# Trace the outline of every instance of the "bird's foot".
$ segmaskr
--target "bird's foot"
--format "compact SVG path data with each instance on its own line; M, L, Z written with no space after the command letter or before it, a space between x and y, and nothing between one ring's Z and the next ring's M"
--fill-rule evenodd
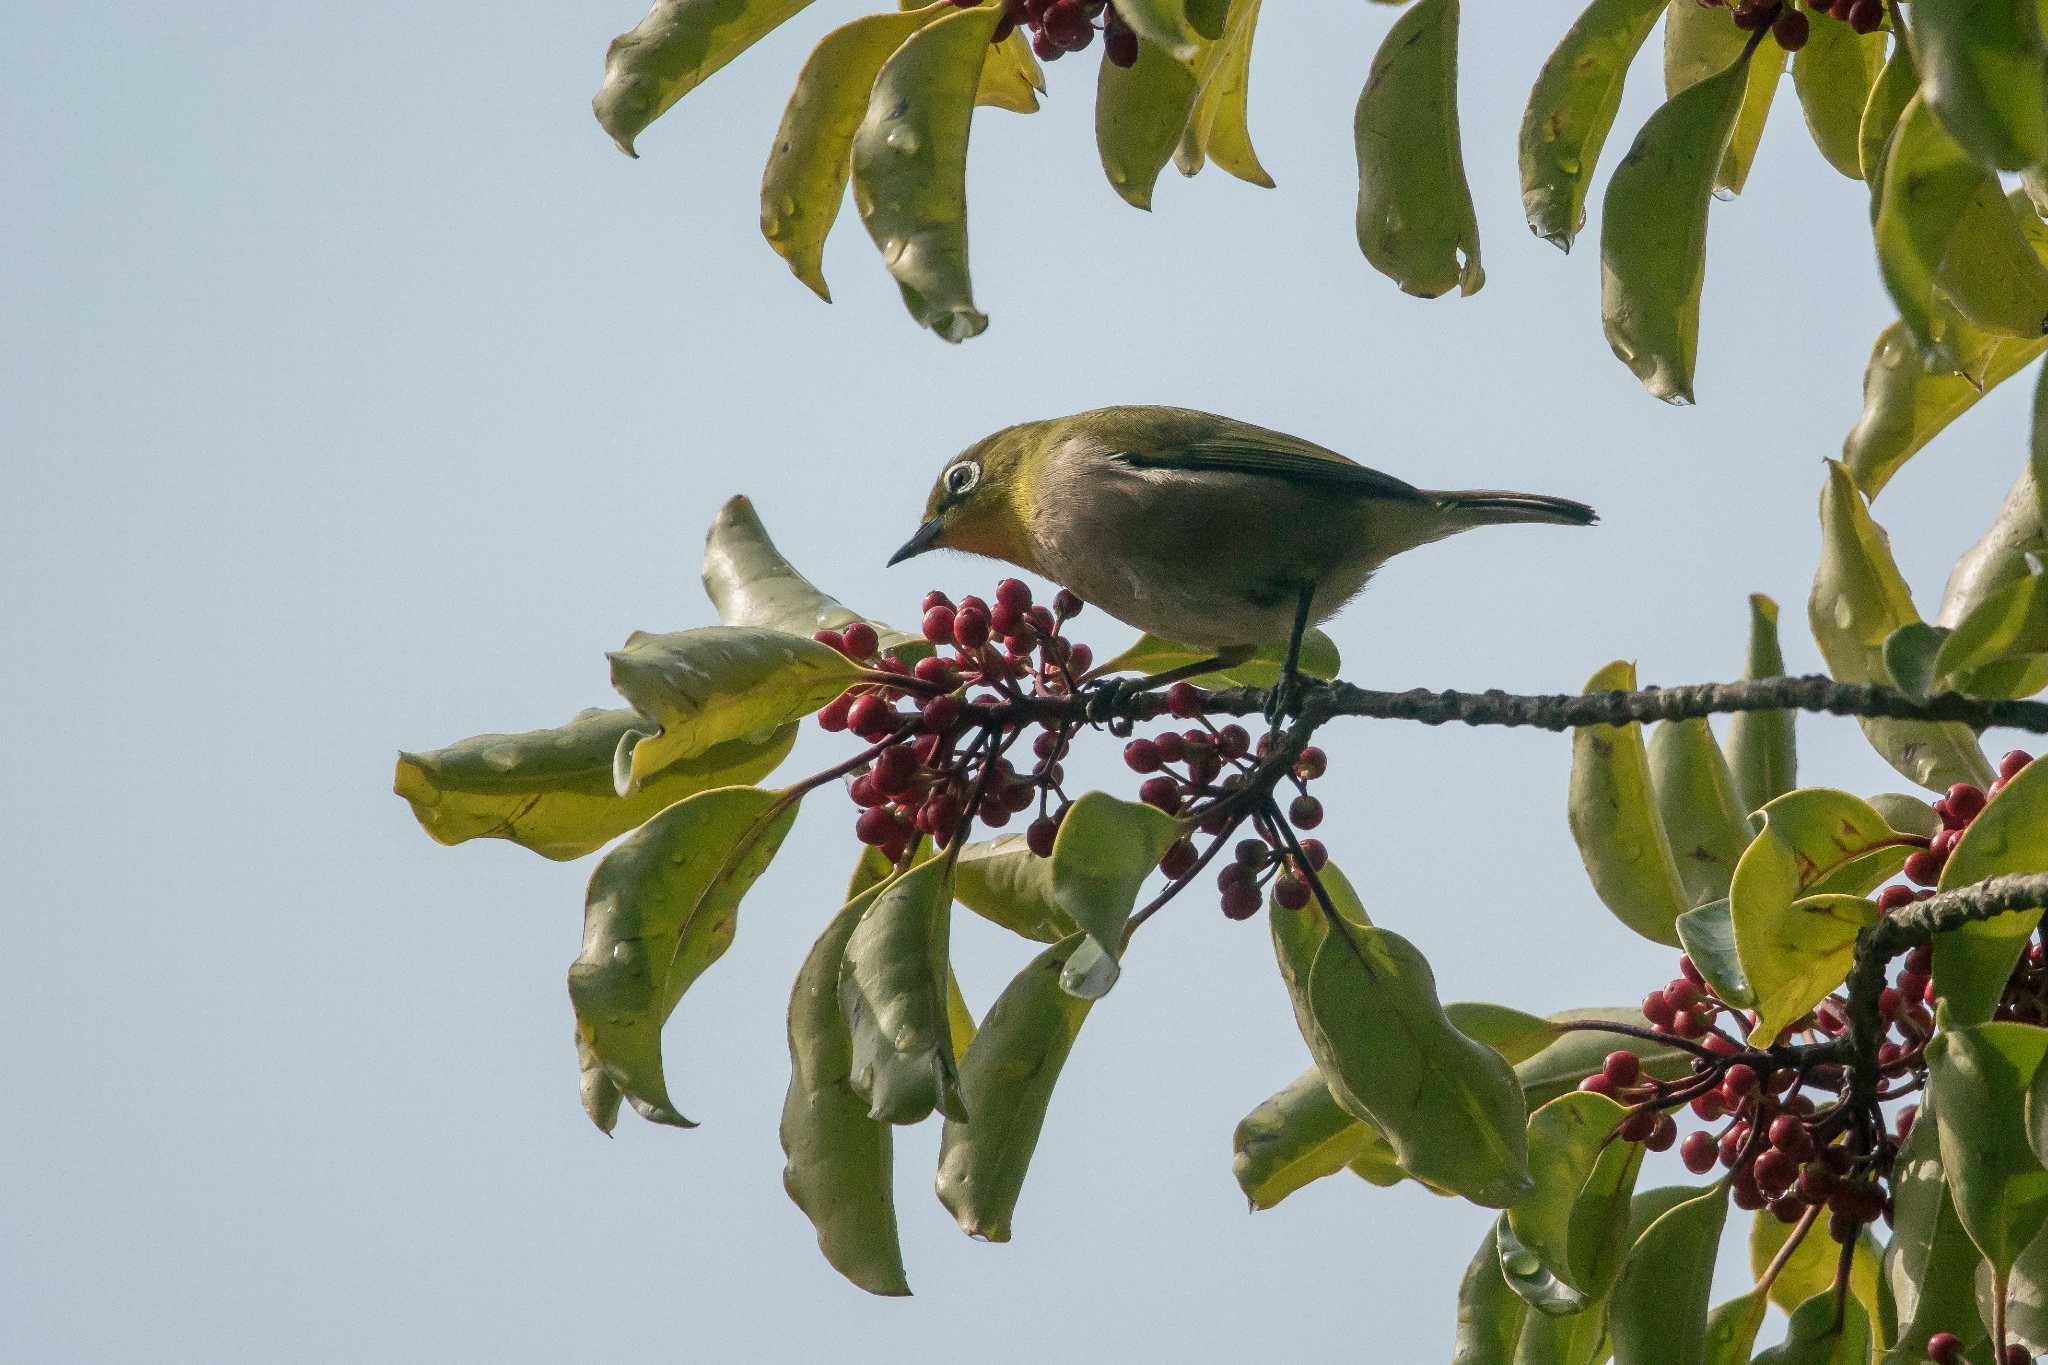
M1084 716L1090 724L1106 724L1112 734L1119 737L1127 736L1132 730L1132 722L1118 714L1127 697L1142 689L1134 686L1129 679L1105 678L1097 681L1088 700Z

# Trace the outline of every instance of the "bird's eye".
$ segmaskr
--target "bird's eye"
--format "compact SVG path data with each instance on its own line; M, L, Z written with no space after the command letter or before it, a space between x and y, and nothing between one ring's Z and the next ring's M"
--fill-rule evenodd
M945 486L950 494L956 497L963 496L972 491L979 481L981 474L978 464L972 461L962 461L950 467L944 475Z

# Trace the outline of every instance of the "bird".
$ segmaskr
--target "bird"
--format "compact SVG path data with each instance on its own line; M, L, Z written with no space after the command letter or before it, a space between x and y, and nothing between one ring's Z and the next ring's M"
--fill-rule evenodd
M1342 610L1390 557L1474 527L1521 522L1588 527L1598 520L1593 507L1567 498L1498 490L1431 490L1417 487L1308 440L1235 419L1177 406L1123 405L1008 426L970 445L946 463L929 493L922 523L888 561L891 566L941 547L996 558L1059 584L1122 622L1212 657L1134 683L1148 687L1241 663L1264 646L1288 642L1282 690L1292 685L1304 633Z

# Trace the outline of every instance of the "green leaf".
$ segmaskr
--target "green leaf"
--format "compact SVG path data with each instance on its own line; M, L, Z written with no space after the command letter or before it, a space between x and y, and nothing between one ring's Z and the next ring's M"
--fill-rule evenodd
M1105 59L1099 64L1095 116L1097 146L1104 172L1116 194L1135 207L1148 210L1158 175L1173 155L1189 122L1197 91L1196 75L1189 67L1159 47L1140 40L1137 62L1127 69Z
M612 769L618 794L629 797L661 771L735 739L761 739L831 701L862 675L860 667L824 644L772 630L708 627L667 634L633 633L622 649L608 655L613 686L654 729L641 725L621 732Z
M1654 731L1647 749L1652 783L1678 875L1688 900L1696 907L1725 898L1735 864L1750 839L1750 827L1734 795L1734 778L1705 718L1661 722Z
M1748 1365L1756 1338L1767 1312L1769 1300L1763 1288L1758 1286L1745 1294L1716 1306L1707 1317L1704 1334L1703 1365Z
M1045 1119L1052 1091L1092 1003L1062 988L1061 978L1072 954L1086 942L1077 934L1039 953L1000 995L959 1063L959 1087L968 1118L949 1118L944 1126L936 1183L937 1196L967 1234L983 1241L1004 1242L1010 1238L1012 1216Z
M1585 222L1585 196L1619 106L1627 70L1665 6L1663 0L1593 0L1541 68L1524 111L1518 140L1523 207L1532 232L1567 251Z
M838 629L856 621L868 620L875 628L884 651L907 658L920 658L932 651L929 643L862 616L813 586L776 548L748 497L734 496L720 508L707 534L701 581L724 626L768 629L808 637L820 629Z
M763 176L760 198L762 234L800 280L828 303L831 296L821 270L823 246L837 216L851 170L850 159L854 136L867 110L869 94L883 64L911 34L953 8L943 1L916 10L863 16L833 30L822 39L801 68L781 120Z
M1728 1203L1727 1188L1717 1185L1700 1192L1658 1217L1628 1250L1613 1291L1607 1315L1616 1365L1698 1365L1705 1360L1710 1290Z
M1664 58L1666 93L1669 98L1745 60L1748 35L1733 24L1731 10L1675 1L1667 9ZM1785 63L1785 54L1776 44L1765 42L1761 51L1749 57L1741 106L1715 172L1713 190L1725 197L1740 193L1755 154Z
M1887 536L1871 517L1845 466L1831 461L1821 501L1822 553L1807 611L1817 645L1834 677L1845 682L1882 683L1887 680L1882 655L1883 642L1901 625L1920 619L1892 557ZM1872 745L1901 775L1937 792L1958 781L1988 783L1993 774L1970 730L1959 723L1865 718L1860 723Z
M1842 1247L1826 1234L1824 1225L1814 1227L1793 1252L1770 1287L1769 1301L1789 1313L1795 1311L1805 1300L1833 1289ZM1860 1231L1850 1273L1851 1298L1869 1314L1874 1314L1879 1297L1878 1284L1881 1249L1867 1225ZM1752 1275L1760 1279L1785 1245L1792 1229L1768 1210L1758 1211L1753 1218L1749 1238L1749 1253Z
M2048 871L2048 764L2030 764L2001 791L1969 826L1944 863L1939 882L1940 890L1950 890L2003 874ZM1933 973L1935 988L1951 1022L1957 1026L1988 1022L2018 959L2041 916L2040 911L2023 911L1965 924L1943 936L1936 953Z
M1958 1217L1981 1253L2001 1278L2048 1221L2048 1174L2029 1139L2027 1124L2028 1093L2048 1051L2048 1030L2017 1023L1990 1023L1941 1029L1928 1044L1929 1088L1940 1100L1935 1116L1942 1168Z
M1985 371L1978 383L1957 375L1935 375L1925 369L1903 322L1890 324L1876 341L1865 375L1862 414L1844 441L1843 456L1864 494L1873 499L1899 468L1945 427L1973 406L1988 392L2048 349L2048 339L2032 342L1995 338Z
M1119 14L1143 42L1147 42L1184 61L1194 58L1199 47L1199 35L1188 23L1188 6L1184 0L1119 0L1117 7Z
M1176 644L1145 633L1128 648L1092 671L1095 676L1129 672L1144 675L1168 671L1212 657L1215 651ZM1269 687L1278 681L1285 664L1286 642L1263 646L1245 662L1197 676L1193 681L1205 687L1242 686ZM1333 641L1320 630L1311 628L1305 634L1298 667L1302 675L1325 681L1337 678L1342 660Z
M1882 33L1859 35L1846 23L1812 22L1806 43L1792 56L1794 84L1812 141L1831 166L1850 179L1862 179L1860 135L1861 120L1872 88L1884 62L1885 38Z
M1912 620L1896 628L1886 639L1882 647L1882 658L1890 683L1910 698L1923 702L1936 688L1938 674L1937 660L1951 632L1947 629Z
M934 858L888 883L849 935L838 985L839 1002L851 1034L853 1090L868 1099L870 1117L899 1125L919 1122L936 1109L952 1119L965 1118L952 1044L947 1004L950 891L946 862Z
M1787 64L1786 54L1776 43L1767 39L1752 57L1748 66L1742 103L1715 176L1714 191L1718 196L1732 197L1741 193L1754 160L1774 98Z
M1962 690L1982 695L2030 695L2036 688L2009 693L1997 687L1998 665L2035 660L2048 653L2048 587L2043 586L2043 575L2036 574L2012 582L1978 602L1944 638L1932 671ZM2024 681L2026 671L2015 676ZM1992 669L1982 682L1977 679Z
M2022 1251L2011 1272L2007 1290L2007 1329L2009 1339L2021 1342L2033 1356L2048 1352L2048 1234L2039 1235ZM1989 1316L1988 1292L1994 1288L1990 1267L1979 1261L1976 1286L1980 1319Z
M1940 818L1931 805L1918 797L1900 793L1881 793L1868 798L1870 804L1892 828L1903 833L1913 833L1931 837L1943 826Z
M556 861L582 857L686 797L714 788L755 783L776 769L794 744L796 725L779 726L762 738L731 739L659 772L631 797L619 797L613 782L613 757L623 734L646 723L632 710L588 709L564 726L522 733L480 735L436 751L399 753L393 791L408 801L421 827L438 842L452 846L476 838L504 838Z
M582 951L568 971L569 990L586 1059L649 1121L686 1127L695 1126L674 1107L666 1090L661 1051L661 1029L689 985L725 952L733 939L740 900L771 862L796 815L797 805L774 792L747 787L729 787L698 794L667 809L613 849L594 869L587 889ZM592 1119L609 1132L606 1116L593 1111Z
M1911 39L1919 64L1924 98L1952 135L1977 164L2011 172L2048 162L2048 54L2043 51L2036 10L2032 4L1985 2L1914 5L1911 17Z
M1319 1070L1312 1066L1287 1087L1265 1100L1240 1121L1233 1132L1233 1174L1254 1212L1269 1209L1309 1183L1342 1170L1358 1157L1367 1140L1367 1126L1338 1106Z
M1743 970L1736 946L1733 923L1728 901L1724 898L1688 912L1675 923L1685 951L1717 997L1728 1004L1748 1009L1755 1004L1754 993Z
M1858 931L1878 917L1876 907L1861 897L1899 871L1912 843L1891 829L1871 806L1850 794L1829 789L1804 789L1779 798L1763 808L1764 827L1737 864L1731 887L1730 910L1738 953L1755 998L1759 1018L1751 1036L1753 1046L1766 1047L1846 978Z
M2027 224L2039 229L2041 223L2024 199L2016 208L1993 175L1979 176L1948 236L1936 274L1936 298L1952 305L1965 321L1987 335L1972 346L1987 347L1995 336L2035 342L2048 333L2048 272L2028 234Z
M1613 351L1653 395L1670 402L1691 403L1705 257L1708 203L1742 103L1747 73L1747 58L1680 90L1650 116L1612 176L1604 200L1601 240L1603 325ZM1691 2L1678 0L1674 16Z
M1657 811L1640 724L1580 727L1573 733L1573 761L1568 798L1568 819L1585 868L1599 898L1620 921L1637 933L1656 942L1677 946L1676 916L1693 907L1677 872L1669 839ZM1634 665L1618 660L1597 671L1586 685L1585 693L1636 688Z
M1520 1088L1502 1056L1458 1031L1438 1003L1433 974L1423 956L1407 941L1387 931L1347 922L1342 933L1330 931L1317 910L1291 911L1269 907L1276 949L1304 1037L1332 1092L1344 1110L1373 1123L1386 1137L1402 1167L1424 1183L1497 1208L1513 1202L1528 1186L1524 1133L1525 1111ZM1313 948L1312 964L1304 974L1303 962Z
M1916 1365L1925 1359L1927 1342L1936 1332L1949 1331L1968 1338L1976 1329L1974 1270L1981 1258L1957 1217L1944 1180L1933 1108L1936 1102L1931 1093L1923 1096L1920 1115L1896 1158L1893 1171L1894 1232L1883 1259L1883 1275L1895 1302L1900 1331L1885 1357L1887 1365Z
M1495 1222L1495 1236L1499 1263L1504 1281L1519 1298L1545 1316L1566 1316L1580 1314L1590 1301L1554 1275L1535 1252L1525 1247L1515 1235L1509 1215L1504 1212Z
M1873 222L1878 211L1884 159L1901 114L1917 92L1919 79L1909 44L1895 34L1887 58L1872 86L1858 126L1859 161L1862 177L1871 190L1870 212Z
M1462 159L1456 97L1459 0L1418 0L1393 25L1376 54L1355 112L1354 133L1360 175L1356 222L1359 246L1369 262L1409 294L1432 299L1455 287L1468 296L1483 287L1478 228Z
M1795 711L1738 712L1730 718L1727 751L1739 807L1748 814L1796 787ZM1785 667L1778 634L1779 605L1767 595L1753 594L1749 597L1750 625L1745 679L1753 680L1784 675Z
M1508 1210L1515 1235L1557 1278L1594 1301L1606 1298L1628 1250L1626 1217L1643 1154L1642 1145L1615 1140L1614 1134L1628 1111L1604 1095L1574 1090L1530 1113L1527 1129L1528 1166L1534 1187Z
M1206 159L1236 178L1269 189L1275 184L1255 154L1248 130L1249 63L1262 0L1237 0L1228 7L1227 26L1217 35L1220 39L1203 56L1201 84L1175 160L1184 174L1196 174Z
M1672 1080L1689 1073L1691 1054L1672 1046L1590 1028L1560 1033L1553 1043L1515 1066L1516 1075L1532 1110L1576 1089L1578 1083L1601 1067L1607 1054L1618 1049L1637 1054L1644 1072L1661 1080ZM1575 1009L1551 1016L1552 1021L1593 1020L1645 1027L1640 1010L1632 1007Z
M1490 1047L1512 1066L1538 1054L1555 1041L1558 1035L1550 1020L1512 1008L1484 1002L1453 1002L1444 1006L1447 1017L1465 1035Z
M1596 1309L1569 1316L1550 1316L1539 1312L1526 1315L1514 1359L1516 1365L1598 1365L1607 1358L1604 1314Z
M1514 1352L1528 1312L1528 1304L1510 1288L1502 1274L1500 1253L1494 1230L1490 1225L1462 1278L1458 1294L1456 1324L1451 1365L1513 1365Z
M1757 1356L1755 1365L1864 1365L1869 1360L1872 1347L1869 1318L1863 1307L1854 1301L1846 1305L1838 1320L1836 1297L1831 1288L1807 1299L1792 1310L1784 1343Z
M2034 575L2035 565L2048 556L2048 530L2044 530L2042 504L2043 476L2048 474L2048 441L2044 441L2044 402L2048 402L2048 384L2037 383L2034 398L2034 436L2028 467L2019 474L1987 529L1957 561L1948 578L1938 619L1967 638L1950 642L1951 653L1944 667L1973 689L1994 688L1997 695L2027 695L2028 674L2039 671L2012 646L2026 630L2023 625L2008 635L2008 623L2023 623L2031 612L2023 594L2006 598L1999 607L1989 607L1989 601ZM2013 661L1995 669L1977 661L2010 657Z
M1032 50L1025 30L1020 26L1000 43L994 44L986 55L977 87L976 104L1024 114L1035 112L1039 106L1038 95L1047 90L1043 71Z
M915 320L949 342L961 342L985 330L988 318L974 308L968 269L965 186L966 151L976 93L999 10L985 4L932 21L909 39L882 66L852 145L852 183L856 207Z
M688 92L808 4L811 0L657 0L637 27L615 38L607 50L603 81L592 108L600 124L626 154L636 156L635 137Z
M990 841L963 845L955 866L955 899L975 913L1025 938L1050 945L1072 934L1079 928L1060 910L1053 897L1050 860L1030 852L1023 835L1007 834Z
M1122 930L1132 911L1139 888L1180 833L1178 822L1152 806L1117 799L1101 792L1089 792L1071 805L1062 821L1049 861L1053 905L1084 932L1096 951L1075 953L1064 959L1060 985L1070 993L1091 1000L1107 993L1117 980Z
M838 986L848 937L883 888L879 882L851 901L829 923L800 968L791 996L787 1026L792 1072L778 1132L785 1157L784 1190L816 1227L820 1250L832 1266L857 1286L879 1295L908 1295L893 1203L893 1140L891 1126L868 1117L868 1106L850 1084L853 1061L851 1037L839 1005Z

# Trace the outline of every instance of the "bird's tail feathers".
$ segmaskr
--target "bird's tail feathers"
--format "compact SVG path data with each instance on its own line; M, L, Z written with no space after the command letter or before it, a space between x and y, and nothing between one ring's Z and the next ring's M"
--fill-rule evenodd
M1461 490L1436 494L1440 505L1467 526L1528 522L1581 526L1594 525L1599 519L1593 508L1577 501L1556 497L1499 490Z

